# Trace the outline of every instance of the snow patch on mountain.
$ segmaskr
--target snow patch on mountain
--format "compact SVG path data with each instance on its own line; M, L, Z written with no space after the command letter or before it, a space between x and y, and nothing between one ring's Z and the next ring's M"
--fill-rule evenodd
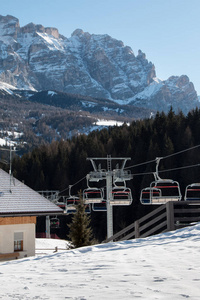
M59 51L64 51L64 48L62 43L57 39L52 36L47 35L49 34L37 32L37 35L41 37L44 41L47 46L48 46L49 50L54 51L58 50Z
M98 119L93 123L93 125L92 126L84 127L80 130L79 129L79 134L86 134L86 135L93 131L100 130L104 129L105 128L116 126L121 126L125 123L123 122L114 120ZM131 123L127 122L126 125L129 126L130 124ZM73 136L71 132L71 137Z
M93 124L96 124L98 126L121 126L125 123L123 122L112 120L108 120L100 119ZM130 125L128 122L127 125Z
M81 101L83 107L87 108L91 107L89 108L97 106L98 104L91 101Z
M48 95L53 96L58 94L54 91L48 91Z
M140 99L146 99L150 100L152 96L156 94L164 84L163 85L163 81L157 78L155 78L155 80L141 92L139 93L130 100L129 102L135 102L136 105L139 100Z
M7 94L14 95L14 92L12 91L16 90L16 87L13 86L4 82L1 82L0 80L0 89L1 91L5 91Z
M0 59L4 62L0 66L0 80L14 86L18 89L22 89L39 91L46 90L54 90L67 93L78 94L99 98L106 98L114 101L120 104L131 104L146 108L168 111L169 107L173 106L175 111L184 110L182 111L187 112L199 105L199 101L193 85L185 75L179 76L172 76L166 80L161 81L156 77L155 66L147 60L145 53L139 50L136 56L130 47L124 45L122 41L117 40L106 34L98 35L85 32L81 29L76 29L69 38L60 35L57 29L52 27L46 27L30 23L23 27L19 27L19 20L12 16L0 16Z

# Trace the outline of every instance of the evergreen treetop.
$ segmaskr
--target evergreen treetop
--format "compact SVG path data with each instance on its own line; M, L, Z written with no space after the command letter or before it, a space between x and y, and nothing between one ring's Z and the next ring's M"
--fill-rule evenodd
M75 248L91 245L92 243L92 230L90 226L90 224L91 220L89 215L85 212L85 205L81 195L81 193L79 193L79 197L80 201L76 207L76 211L72 218L72 222L68 225L70 230L68 236L72 242Z

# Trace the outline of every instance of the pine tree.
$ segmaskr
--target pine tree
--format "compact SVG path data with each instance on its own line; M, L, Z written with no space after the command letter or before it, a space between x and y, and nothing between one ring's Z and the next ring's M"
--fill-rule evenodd
M80 192L79 192L79 196L80 200L76 208L76 211L72 218L72 222L68 225L70 230L68 236L72 242L75 248L91 245L92 243L92 230L90 226L91 219L85 211L85 205Z

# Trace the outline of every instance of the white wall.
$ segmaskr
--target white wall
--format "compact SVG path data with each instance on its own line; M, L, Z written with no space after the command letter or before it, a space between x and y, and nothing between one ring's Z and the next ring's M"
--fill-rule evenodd
M15 225L1 225L0 228L0 253L4 254L5 253L13 253L14 251L14 232L23 232L23 251L19 251L20 255L19 258L21 258L29 256L34 256L35 254L35 224L17 224Z

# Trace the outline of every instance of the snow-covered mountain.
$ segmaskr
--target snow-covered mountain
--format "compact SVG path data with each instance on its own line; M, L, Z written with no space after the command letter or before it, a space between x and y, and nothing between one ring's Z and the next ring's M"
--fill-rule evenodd
M20 27L18 19L9 15L7 16L0 16L0 81L13 85L16 89L22 89L38 91L47 90L54 90L68 93L85 95L95 97L106 98L124 104L132 103L131 104L156 110L163 110L167 111L171 105L177 110L181 109L185 112L199 105L198 97L193 85L186 75L178 77L173 76L164 81L157 79L154 65L146 59L145 55L140 49L136 57L131 48L124 45L122 41L114 39L108 35L97 35L84 32L80 29L75 30L69 39L60 35L57 29L50 27L46 28L41 25L37 25L30 23L24 27Z
M195 92L193 83L189 81L189 78L185 75L181 76L172 76L168 79L164 81L159 80L156 78L154 78L154 81L141 92L134 96L133 100L129 102L139 107L154 108L156 110L160 111L161 109L166 112L170 110L171 105L176 112L182 110L184 114L196 107L199 107L199 102L196 91Z

